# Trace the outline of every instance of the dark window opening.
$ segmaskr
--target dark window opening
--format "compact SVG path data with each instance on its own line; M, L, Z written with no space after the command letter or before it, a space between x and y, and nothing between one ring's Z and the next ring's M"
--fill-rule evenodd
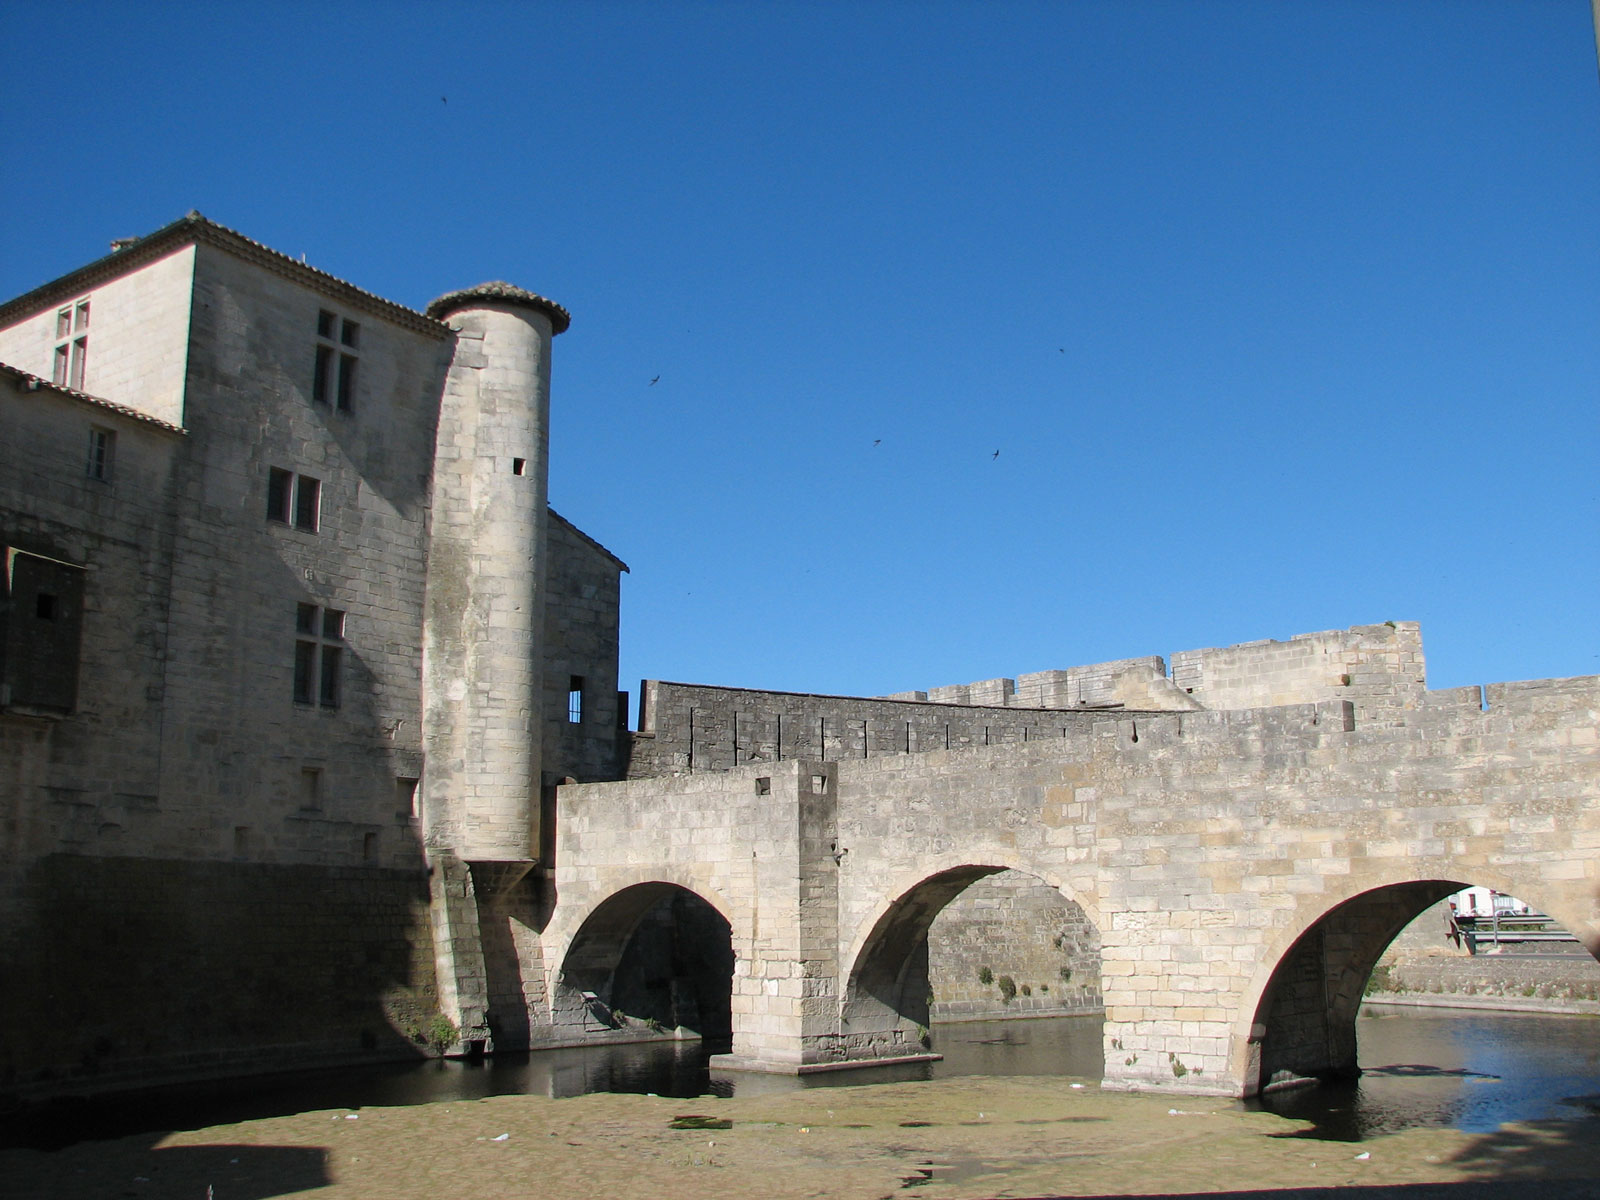
M267 520L290 523L299 529L310 532L317 532L320 521L320 481L313 477L296 474L276 467L269 469L267 504Z
M290 515L290 499L293 483L293 473L277 468L269 468L269 475L266 519L288 523Z
M296 703L308 705L313 702L313 681L316 664L316 644L308 642L296 642L295 651L295 668L293 698Z
M302 603L296 606L296 632L293 698L295 703L309 706L314 703L325 708L339 708L342 696L342 646L346 614L343 610L323 609L315 605Z
M326 405L329 401L329 391L332 372L332 364L335 352L330 346L318 346L316 350L312 398L317 403Z
M87 477L107 483L111 480L115 439L114 431L99 427L92 427L90 431L86 471Z
M56 612L56 596L41 591L36 598L36 618L43 620L54 620Z
M523 476L525 469L525 460L522 458L513 458L513 474L517 476Z
M310 532L316 532L318 528L320 489L320 481L308 476L299 476L295 490L295 527Z
M342 355L340 359L337 400L337 407L340 411L349 412L353 407L357 363L357 359L350 355Z
M322 707L338 708L340 700L340 666L342 651L339 647L322 646L319 701Z
M570 676L568 703L568 722L574 724L582 723L583 698L583 676Z
M302 811L319 811L322 806L322 770L318 768L303 768L301 772L301 802L300 806Z
M318 315L312 393L313 403L334 406L339 412L349 413L353 411L355 402L358 358L359 324L351 320L338 318L332 311L321 310Z

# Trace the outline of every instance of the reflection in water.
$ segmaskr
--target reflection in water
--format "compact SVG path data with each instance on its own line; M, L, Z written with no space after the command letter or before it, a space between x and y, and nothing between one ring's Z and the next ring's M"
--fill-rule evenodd
M1317 1127L1306 1136L1353 1141L1415 1127L1452 1127L1468 1132L1491 1132L1504 1122L1588 1116L1600 1103L1600 1027L1592 1018L1495 1013L1368 1004L1357 1025L1360 1079L1292 1089L1262 1097L1258 1107L1284 1116L1313 1121Z
M945 1055L944 1061L794 1076L708 1070L707 1056L730 1050L730 1042L661 1042L504 1054L481 1060L436 1060L267 1076L58 1104L14 1115L0 1125L0 1146L30 1146L41 1149L155 1130L189 1129L307 1111L410 1105L517 1093L563 1098L598 1092L646 1093L687 1098L703 1095L761 1094L802 1088L910 1081L970 1074L1100 1076L1102 1023L1097 1015L1066 1018L940 1025L934 1029L935 1048Z
M943 1061L792 1076L709 1071L706 1055L728 1049L727 1043L667 1042L502 1055L482 1061L429 1061L271 1076L84 1101L11 1115L0 1126L0 1145L53 1149L77 1142L158 1130L188 1129L306 1111L408 1105L510 1094L530 1094L561 1098L596 1092L652 1093L665 1096L751 1095L798 1089L982 1075L1051 1075L1096 1080L1101 1074L1102 1022L1096 1015L1071 1017L940 1024L932 1032ZM1414 1127L1453 1127L1472 1132L1491 1131L1501 1122L1586 1115L1600 1107L1600 1026L1593 1019L1368 1006L1358 1026L1362 1078L1349 1084L1311 1086L1273 1094L1250 1106L1315 1123L1311 1137L1355 1140Z

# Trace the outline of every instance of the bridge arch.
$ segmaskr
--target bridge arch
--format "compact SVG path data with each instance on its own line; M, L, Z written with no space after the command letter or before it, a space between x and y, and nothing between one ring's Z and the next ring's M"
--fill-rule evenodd
M868 1058L925 1049L931 1015L929 964L929 932L942 911L975 882L1011 870L1054 890L1065 901L1079 906L1098 931L1098 915L1091 904L1085 904L1054 874L1014 855L982 855L962 859L951 857L896 878L858 926L846 952L840 1012L840 1032L852 1056Z
M1258 970L1245 992L1234 1040L1234 1062L1246 1096L1302 1078L1349 1078L1358 1075L1356 1020L1368 981L1380 957L1405 927L1437 902L1470 886L1486 886L1515 897L1550 915L1595 954L1595 930L1568 899L1539 880L1521 879L1505 872L1472 870L1469 878L1415 877L1396 879L1320 905L1269 943Z
M557 961L551 995L552 1022L563 1036L579 1039L639 1026L647 1030L683 1028L711 1039L726 1037L731 1029L730 1002L734 956L728 906L721 896L668 879L646 878L620 886L573 918Z

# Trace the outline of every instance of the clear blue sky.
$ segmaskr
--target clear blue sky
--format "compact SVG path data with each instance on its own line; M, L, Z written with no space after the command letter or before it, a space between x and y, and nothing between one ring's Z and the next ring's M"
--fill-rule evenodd
M1391 619L1422 621L1433 686L1600 672L1600 82L1588 0L976 4L34 4L7 0L0 294L13 295L103 254L109 238L152 231L190 209L412 307L452 288L501 277L555 298L574 313L554 359L551 503L632 565L624 586L622 687L648 678L869 695Z

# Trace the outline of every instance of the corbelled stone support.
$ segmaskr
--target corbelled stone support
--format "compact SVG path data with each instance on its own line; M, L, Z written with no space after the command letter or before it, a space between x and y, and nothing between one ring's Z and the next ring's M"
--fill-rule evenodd
M462 1045L478 1042L489 1048L490 1031L487 1016L487 981L472 874L469 865L444 850L431 854L430 907L440 1010L457 1026Z

